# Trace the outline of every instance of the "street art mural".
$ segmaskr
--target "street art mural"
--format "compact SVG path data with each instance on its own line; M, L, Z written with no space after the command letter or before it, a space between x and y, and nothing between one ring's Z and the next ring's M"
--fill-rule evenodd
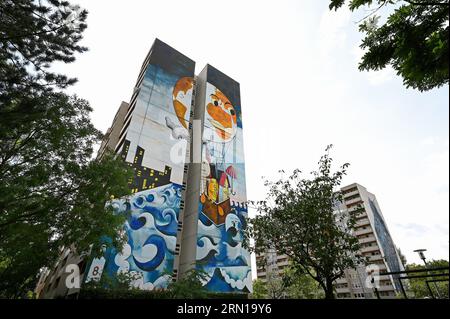
M114 200L111 204L116 213L125 215L127 219L124 228L128 241L120 252L111 247L107 252L107 261L103 271L112 277L121 272L127 272L132 275L134 287L146 290L151 290L157 288L166 288L170 282L173 269L174 258L181 197L181 186L171 183L170 184L137 193L126 199Z
M136 165L135 159L136 155L140 156L139 149L144 149L145 153L139 158L140 166L153 169L159 172L165 172L167 165L170 169L170 181L181 184L183 180L186 149L189 137L188 125L190 115L193 85L193 77L172 75L157 65L150 64L147 68L141 85L127 133L128 149L124 158L126 162ZM174 149L182 150L176 159L172 153Z
M184 181L188 170L185 166L187 151L191 144L189 131L194 89L194 62L168 46L157 40L152 49L146 65L139 77L130 105L129 113L125 118L116 151L128 165L134 169L135 175L129 182L132 195L125 198L113 199L109 203L117 214L125 215L126 220L123 229L128 240L121 251L111 248L107 249L103 257L93 260L88 272L87 281L100 279L103 273L112 278L125 271L134 277L133 285L138 288L148 290L167 287L177 266L174 262L180 250L176 237L181 235L182 226ZM200 106L204 112L201 151L201 177L193 182L201 184L198 200L198 218L192 222L197 228L197 238L196 249L187 250L190 260L195 257L197 269L205 271L207 275L203 283L209 291L250 293L252 289L250 254L243 246L243 231L246 226L247 213L241 106L239 84L211 66L207 66L207 78L204 84L205 104ZM197 213L197 194L194 200L195 205L193 213Z
M391 272L398 272L404 270L400 265L400 262L397 250L390 235L388 231L385 223L373 200L369 199L369 204L371 209L373 213L374 221L375 232L379 240L381 248L382 248L385 260ZM400 284L399 279L399 275L393 275L394 280L396 289L399 290Z
M122 272L130 272L134 278L133 286L143 289L165 288L171 280L174 267L175 250L182 194L186 148L189 137L189 121L192 102L193 80L195 63L163 43L156 40L148 64L138 82L135 102L130 103L131 116L125 117L124 128L126 135L118 152L129 166L133 167L136 176L128 182L133 194L127 198L115 199L110 202L115 212L126 216L126 222L123 228L128 239L122 251L117 251L112 247L105 252L104 262L100 263L94 261L93 265L99 269L91 269L87 279L99 273L105 273L112 277ZM180 152L176 162L171 155L175 145Z
M252 288L250 253L242 247L243 239L243 230L246 225L247 214L245 180L245 172L242 140L242 125L240 109L239 91L234 92L234 99L227 95L222 88L206 82L206 95L202 151L201 189L200 194L196 260L197 268L206 272L207 276L203 283L208 290L223 292L251 292ZM208 69L208 78L210 73L216 72L216 69Z

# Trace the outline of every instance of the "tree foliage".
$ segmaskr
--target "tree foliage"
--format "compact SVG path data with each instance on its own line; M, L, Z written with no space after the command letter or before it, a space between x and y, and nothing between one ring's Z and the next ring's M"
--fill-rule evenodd
M378 5L367 18L360 24L359 29L365 36L360 47L366 51L359 65L359 71L380 70L390 65L403 79L403 83L407 88L411 87L420 91L425 91L442 86L449 83L449 0L416 0L410 1L398 0L351 0L347 2L351 11L374 4ZM396 7L385 23L378 26L379 17L374 13L386 5L395 5ZM331 0L329 8L336 10L344 5L345 0Z
M51 71L52 62L73 62L76 54L87 50L78 44L86 27L87 12L64 1L2 0L0 4L0 297L19 297L34 286L39 269L54 262L61 247L73 244L81 251L88 250L93 244L94 252L100 251L101 237L108 236L119 248L123 239L118 231L122 223L122 217L115 216L105 204L111 197L129 194L127 182L132 173L122 161L109 153L100 160L92 160L93 150L103 135L92 125L89 115L92 110L87 101L74 96L70 97L59 91L76 81L65 76Z
M400 257L401 263L402 261L402 266L405 267L406 267L407 263L407 261L406 256L402 253L400 248L398 247L397 246L397 250Z
M321 157L318 170L313 172L310 179L301 177L301 171L297 169L287 178L282 178L275 182L265 181L269 189L266 200L255 203L258 214L250 220L246 233L247 239L253 237L255 242L253 250L260 254L273 248L279 254L287 254L297 274L307 274L312 278L317 281L325 293L326 298L333 298L333 281L342 276L345 268L353 268L364 259L357 254L360 247L357 239L351 233L356 221L355 217L359 210L337 213L336 208L336 203L342 200L342 195L336 191L349 164L342 165L339 170L333 173L331 169L332 160L328 153L330 146L326 150L326 154Z
M304 272L298 273L295 268L289 267L284 271L283 276L288 278L288 283L287 296L292 299L320 299L325 297L324 292L321 288L319 284L310 276ZM311 270L311 274L315 271Z
M267 298L268 294L267 293L267 288L265 282L264 282L260 279L255 279L252 284L253 290L251 297L254 299L263 299Z
M78 44L82 37L82 33L86 28L87 11L71 4L67 1L49 0L38 1L34 0L1 0L0 6L0 103L9 102L14 96L19 95L23 92L37 94L44 91L49 92L55 87L64 88L74 83L76 79L52 72L51 65L54 61L69 63L75 61L75 54L83 52L88 49Z
M170 297L176 299L203 299L207 297L208 293L206 289L202 284L207 278L207 273L202 270L197 269L193 268L185 273L181 279L180 277L177 281L169 283L168 289Z
M218 297L224 298L226 295L217 294L217 296L208 292L201 282L207 278L207 274L203 271L194 268L185 273L183 277L178 279L176 282L171 282L166 289L157 289L149 291L142 290L136 287L135 282L141 276L131 272L123 272L119 273L115 276L110 276L104 272L101 277L99 281L93 281L83 284L80 294L81 298L91 298L92 294L95 298L108 299L110 298L117 299L201 299ZM230 297L239 298L239 296L235 294Z
M435 298L439 298L437 297L448 299L449 297L449 282L448 277L439 277L417 278L409 279L409 290L413 296L411 297L418 299L428 298L432 298L430 291L427 286L426 281L436 279L442 279L446 280L434 283L429 283L430 288ZM421 270L427 268L432 268L449 267L449 262L446 260L433 260L428 262L426 267L423 265L414 264L409 264L406 266L406 270ZM430 271L429 274L438 274L449 273L448 268L447 271ZM425 271L417 274L410 274L413 275L426 275Z
M108 154L100 160L91 160L94 144L101 136L90 122L88 115L91 110L86 101L58 93L53 93L38 101L46 104L47 110L47 117L42 117L23 125L12 127L1 135L0 176L0 256L2 260L7 260L6 267L0 270L0 291L21 291L17 285L28 283L31 285L39 268L52 262L59 252L59 247L74 244L81 251L88 250L91 244L100 249L102 235L113 239L114 245L119 246L122 240L118 232L123 222L123 217L114 214L105 204L111 197L129 194L127 183L131 173L121 159Z
M292 299L320 299L324 297L323 291L312 277L305 273L297 273L295 269L291 267L286 267L280 275L275 276L272 274L268 275L266 282L259 279L254 280L252 298L257 299L279 299L283 298Z

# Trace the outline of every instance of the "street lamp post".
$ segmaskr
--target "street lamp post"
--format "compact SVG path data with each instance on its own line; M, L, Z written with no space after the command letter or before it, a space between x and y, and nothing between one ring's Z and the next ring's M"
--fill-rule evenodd
M417 249L413 251L418 253L420 258L424 263L426 268L428 268L428 263L426 262L426 258L424 252L428 250L425 249ZM434 283L434 287L435 285L437 295L439 299L441 298L438 287L435 281ZM427 276L429 273L427 269L427 271Z

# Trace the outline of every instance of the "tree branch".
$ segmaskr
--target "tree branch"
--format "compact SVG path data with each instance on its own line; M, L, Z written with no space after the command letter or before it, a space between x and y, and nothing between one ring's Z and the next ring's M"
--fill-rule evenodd
M432 6L436 5L439 6L439 5L444 6L449 6L449 2L416 2L409 0L402 0L412 5Z

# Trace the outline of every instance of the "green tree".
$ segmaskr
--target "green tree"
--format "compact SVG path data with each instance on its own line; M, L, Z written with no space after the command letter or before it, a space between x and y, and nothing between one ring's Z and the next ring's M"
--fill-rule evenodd
M202 299L206 298L208 294L206 289L202 283L207 277L206 272L194 268L188 271L180 278L175 282L171 282L168 286L168 290L170 298L179 299Z
M252 298L259 299L279 299L283 298L296 299L320 299L324 297L323 291L318 284L309 274L303 273L299 273L291 267L288 267L283 270L279 276L267 276L267 280L263 281L259 279L253 280L253 289Z
M406 267L407 263L407 260L405 256L401 251L399 247L397 247L397 250L399 254L401 262L402 262L403 267Z
M75 54L88 50L78 44L82 37L82 33L86 28L87 11L66 1L52 0L41 1L37 0L2 0L0 6L0 103L10 102L15 96L22 96L22 92L37 94L41 92L50 92L54 87L64 88L74 83L76 79L55 73L50 70L52 62L58 61L66 63L74 62Z
M46 118L39 118L25 125L12 128L7 137L1 137L0 173L0 256L2 263L0 271L0 293L6 296L15 296L27 289L31 289L38 271L43 266L50 266L59 252L60 247L74 244L79 251L87 251L93 243L94 253L101 247L101 236L110 236L113 244L119 247L123 239L119 232L124 218L115 214L105 204L112 196L129 195L128 180L132 173L122 160L109 153L100 160L91 160L94 144L101 136L91 123L88 116L91 109L86 101L59 93L52 93L41 101L46 104L48 110Z
M427 286L426 281L434 279L442 279L442 277L429 277L427 278L417 278L409 279L409 291L413 293L413 298L421 299L426 298L432 298L431 294ZM449 284L448 277L445 277L446 281L433 283L429 283L430 288L432 291L434 296L449 299ZM446 260L433 260L427 263L427 267L423 265L414 264L410 264L406 265L406 270L421 270L427 268L449 267L449 262ZM446 272L442 271L430 271L429 274L437 274L448 273L448 268ZM425 272L419 274L421 275L425 275Z
M287 291L288 298L295 299L319 299L324 298L324 293L318 284L309 274L305 273L300 273L293 268L289 267L284 270L284 275L291 279ZM313 270L310 271L313 273Z
M104 205L111 197L129 194L127 182L132 173L119 158L110 153L98 160L92 160L93 150L103 136L91 123L89 115L92 110L88 102L75 96L70 97L59 91L76 81L60 74L51 71L52 62L58 61L66 63L72 62L76 53L83 53L86 49L78 44L86 27L87 12L65 1L4 0L0 2L0 297L15 297L26 296L27 291L33 289L39 268L53 264L61 247L73 244L81 251L87 251L92 245L94 254L100 253L101 236L111 237L111 243L120 247L123 239L119 230L123 221L122 217L114 215L111 208Z
M351 11L373 4L377 5L359 26L359 30L365 34L360 47L366 51L359 65L359 70L380 70L389 65L403 78L403 83L407 88L411 87L420 91L425 91L442 86L449 83L449 0L348 0L348 5ZM375 14L379 9L389 5L395 5L395 9L384 24L378 25L380 17ZM336 10L343 6L346 0L330 0L329 8Z
M280 254L287 254L296 272L309 274L321 287L325 293L325 298L334 298L333 289L333 281L342 276L345 268L353 268L364 259L357 254L360 247L357 239L351 233L356 221L355 216L359 213L360 209L349 212L336 213L336 203L342 199L342 195L336 191L349 164L344 164L338 171L331 173L331 166L332 160L328 153L331 145L326 148L326 154L320 158L318 171L313 171L311 179L301 177L301 172L297 169L287 178L282 178L276 182L266 182L266 186L270 187L266 200L255 203L258 214L250 220L246 233L247 240L253 236L255 243L253 250L260 254L270 249L274 249Z
M252 298L255 299L262 299L267 298L267 290L266 283L264 282L260 279L255 279L253 282L253 291L251 295Z
M279 274L276 270L271 270L273 271L266 270L267 273L266 278L267 279L265 284L267 292L267 298L272 299L284 299L288 298L288 289L291 283L291 278L287 277L283 273Z

